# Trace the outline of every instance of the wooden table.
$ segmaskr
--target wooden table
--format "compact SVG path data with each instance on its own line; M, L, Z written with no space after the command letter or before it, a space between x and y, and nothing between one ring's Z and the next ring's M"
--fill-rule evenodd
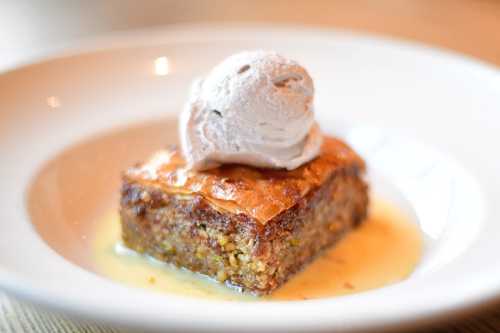
M99 12L100 17L116 16L116 11L123 12L126 19L115 19L106 29L126 29L182 22L214 21L237 22L263 22L299 24L314 26L342 28L408 39L455 50L495 64L500 65L500 1L496 0L332 0L249 0L232 1L222 0L146 1L140 3L141 11L137 11L138 2L131 0L107 0L105 4L95 5L90 10ZM90 9L80 8L80 13Z

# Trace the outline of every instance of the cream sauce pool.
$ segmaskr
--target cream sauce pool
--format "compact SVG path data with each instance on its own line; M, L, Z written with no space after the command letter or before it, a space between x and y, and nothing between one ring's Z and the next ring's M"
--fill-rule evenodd
M421 258L423 241L419 228L402 212L397 207L377 198L372 198L369 218L358 228L351 232L332 248L328 250L272 294L263 298L270 300L299 300L330 297L355 293L385 286L405 279L412 273ZM113 280L132 286L158 292L178 294L187 296L226 300L259 300L254 296L240 293L207 277L168 265L126 249L120 242L120 223L118 213L112 212L98 221L91 245L91 260L97 272Z

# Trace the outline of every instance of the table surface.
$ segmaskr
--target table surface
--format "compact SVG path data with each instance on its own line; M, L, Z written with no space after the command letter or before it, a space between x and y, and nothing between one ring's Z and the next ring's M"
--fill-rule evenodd
M219 0L205 1L189 0L185 1L153 0L142 2L131 0L108 0L104 2L96 1L51 1L38 4L34 2L27 7L14 1L3 8L4 15L14 18L17 12L37 14L48 22L54 19L54 15L63 15L68 18L62 30L48 29L43 33L43 21L38 21L40 26L36 28L38 35L13 42L7 38L0 38L0 50L6 47L1 40L8 41L15 52L10 53L9 63L14 63L24 50L39 46L43 43L56 43L67 40L112 31L148 27L167 24L204 21L213 22L268 22L340 28L413 40L449 49L472 56L500 67L500 0L404 0L356 0L352 1L330 0L297 1L281 0L246 0L236 1ZM0 295L0 332L119 332L115 329L101 327L97 325L78 323L19 302ZM479 312L423 329L416 332L500 332L500 305L486 307ZM12 36L26 28L15 24L7 32ZM84 17L92 17L91 23L85 23ZM141 11L135 10L140 5ZM80 18L72 21L71 17Z

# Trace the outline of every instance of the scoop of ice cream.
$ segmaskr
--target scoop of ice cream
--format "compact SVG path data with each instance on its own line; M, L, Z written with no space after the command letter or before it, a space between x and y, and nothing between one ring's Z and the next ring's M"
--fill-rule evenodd
M213 69L206 78L194 82L189 100L181 115L180 122L180 134L183 153L191 167L200 170L216 167L224 163L237 163L267 168L279 168L294 169L316 157L319 153L323 137L314 119L313 106L314 88L312 80L306 70L297 63L273 52L255 51L239 53L228 58Z

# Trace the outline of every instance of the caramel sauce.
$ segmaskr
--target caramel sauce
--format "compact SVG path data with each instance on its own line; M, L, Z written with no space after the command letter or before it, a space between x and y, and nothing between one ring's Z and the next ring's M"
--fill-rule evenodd
M408 217L393 206L376 198L372 198L372 204L368 220L350 233L334 247L323 254L272 294L262 298L240 293L206 277L156 261L119 247L120 237L120 225L117 213L113 213L101 220L98 225L92 247L92 259L97 272L112 279L132 286L165 293L178 294L187 296L227 300L251 301L256 300L300 300L329 297L355 293L381 287L404 280L411 274L419 262L422 251L422 237L417 225L410 221Z
M238 165L224 165L218 168L201 172L193 172L184 167L185 163L180 153L176 150L163 150L157 153L146 163L136 168L129 169L125 176L130 180L153 186L159 186L165 191L172 193L196 193L201 195L215 206L231 212L242 212L253 217L262 223L266 222L283 211L291 207L311 190L319 186L333 173L342 170L358 172L364 171L364 163L358 155L341 140L329 137L324 140L320 156L314 160L294 170L273 170L259 169Z

